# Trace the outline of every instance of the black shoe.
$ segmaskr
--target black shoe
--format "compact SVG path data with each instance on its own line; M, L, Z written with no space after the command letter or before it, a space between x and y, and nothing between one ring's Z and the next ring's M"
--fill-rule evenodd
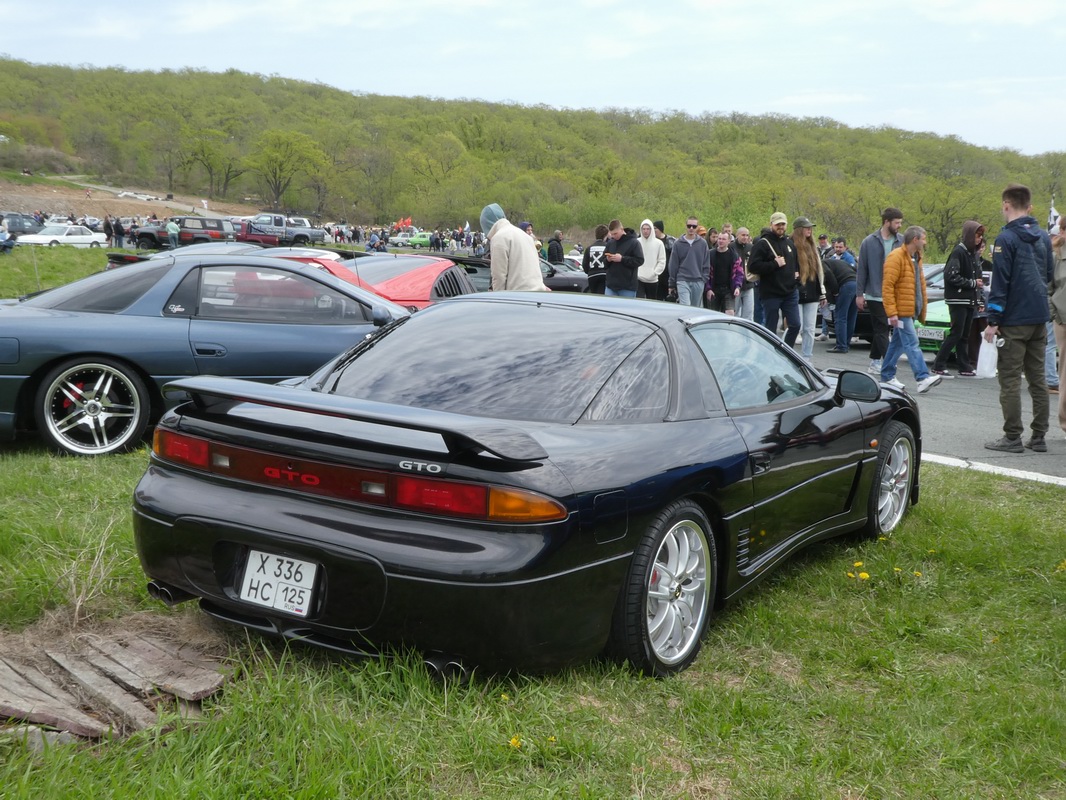
M1046 453L1048 450L1045 438L1042 436L1033 435L1030 439L1025 442L1024 447L1039 453Z
M1005 436L997 440L986 442L984 448L990 450L1014 453L1024 453L1024 447L1020 437L1012 439ZM1046 443L1044 446L1046 451ZM1043 439L1040 443L1043 444Z
M835 346L825 352L832 353L846 353L849 351Z

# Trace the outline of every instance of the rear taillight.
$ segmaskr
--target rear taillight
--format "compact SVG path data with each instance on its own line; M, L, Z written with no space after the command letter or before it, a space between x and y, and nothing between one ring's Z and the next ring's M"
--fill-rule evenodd
M265 452L218 443L157 427L153 442L154 453L161 460L214 474L264 485L284 487L300 492L441 516L505 523L541 523L566 519L567 511L561 503L539 494L519 489L365 469L302 459L292 459Z

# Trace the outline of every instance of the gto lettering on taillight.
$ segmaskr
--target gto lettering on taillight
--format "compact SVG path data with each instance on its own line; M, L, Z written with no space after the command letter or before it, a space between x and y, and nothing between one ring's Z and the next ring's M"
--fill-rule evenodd
M309 473L303 473L287 469L281 469L274 467L265 467L263 471L265 477L277 480L283 480L293 483L300 483L307 486L317 486L320 482L320 478L316 475Z
M438 474L442 472L442 466L438 464L408 460L400 461L398 465L400 469L417 472L423 472L433 474Z

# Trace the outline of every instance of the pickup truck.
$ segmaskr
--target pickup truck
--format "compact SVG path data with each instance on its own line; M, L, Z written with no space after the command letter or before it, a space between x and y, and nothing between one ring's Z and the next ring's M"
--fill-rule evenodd
M266 245L304 245L325 243L325 233L322 229L304 226L295 226L292 221L281 214L261 213L245 221L245 224L239 225L236 237L237 241L254 242Z

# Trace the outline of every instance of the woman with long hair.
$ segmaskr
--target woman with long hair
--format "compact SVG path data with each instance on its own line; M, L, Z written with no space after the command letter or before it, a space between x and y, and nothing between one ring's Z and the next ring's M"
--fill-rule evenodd
M826 294L824 284L823 267L813 235L813 224L807 217L798 217L793 224L793 240L796 247L798 264L799 303L801 320L801 355L808 363L812 359L818 308L826 306Z
M1055 337L1058 349L1058 365L1059 388L1058 418L1061 429L1066 433L1066 392L1062 391L1066 377L1066 233L1061 231L1053 237L1054 275L1049 302Z

